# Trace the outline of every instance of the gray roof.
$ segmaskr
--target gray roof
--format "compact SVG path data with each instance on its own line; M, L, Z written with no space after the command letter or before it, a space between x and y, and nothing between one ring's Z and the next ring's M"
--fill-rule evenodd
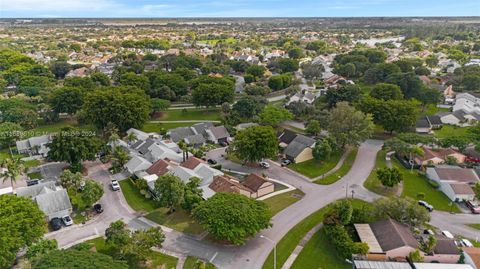
M214 127L213 123L211 122L200 122L202 123L197 123L191 126L195 130L196 134L200 134L205 135L207 129Z
M169 132L170 134L170 138L176 143L182 140L187 137L195 134L191 128L189 127L178 127L173 129L172 128Z
M48 216L54 213L59 212L66 210L70 210L72 207L67 191L64 189L53 191L51 190L39 195L34 198L38 205L41 210Z
M185 138L184 139L187 144L192 145L200 145L205 143L206 141L203 135L201 134L195 134L197 135L192 135Z
M388 219L375 222L370 224L371 229L381 247L384 251L388 251L396 249L401 247L408 246L414 248L418 248L419 244L417 240L413 236L410 230L407 226L403 225L392 219Z
M305 136L305 135L298 134L293 140L292 142L298 142L308 147L312 147L315 143L316 142L313 138Z
M151 139L147 139L138 149L138 150L141 154L145 154L149 152L149 147L155 143L155 141Z
M285 152L284 152L286 156L294 158L298 156L305 148L311 147L315 144L315 140L312 138L299 134L290 142L290 144L286 147Z
M34 197L46 191L46 189L51 189L49 190L55 191L56 189L55 182L51 181L47 181L49 182L40 183L35 185L24 187L17 188L16 193L17 191L17 196L26 197Z
M218 140L224 138L228 138L230 135L225 127L222 125L223 126L211 127L208 130L208 131L214 138Z
M461 121L465 121L466 120L464 116L466 113L462 110L459 110L452 112L453 117L454 116Z

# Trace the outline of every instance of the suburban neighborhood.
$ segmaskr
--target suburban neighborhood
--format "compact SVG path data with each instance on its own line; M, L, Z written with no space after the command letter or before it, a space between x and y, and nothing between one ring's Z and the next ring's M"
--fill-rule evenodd
M0 14L0 262L0 268L120 268L319 269L480 269L480 23L478 15L454 17L299 17L238 18L234 16L186 18L113 18L61 17L24 19Z

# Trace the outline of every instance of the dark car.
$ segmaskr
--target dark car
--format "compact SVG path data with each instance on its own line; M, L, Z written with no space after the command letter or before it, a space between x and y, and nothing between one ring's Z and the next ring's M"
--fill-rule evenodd
M60 218L56 217L50 220L50 225L53 231L57 231L57 230L61 229L62 225L62 220Z
M98 212L98 214L103 212L103 208L101 204L96 204L93 206L93 210L94 209L97 214Z
M282 167L287 166L292 163L291 162L291 161L287 159L282 159L281 164Z
M216 161L212 159L208 159L207 162L208 164L213 165L217 164L217 161Z

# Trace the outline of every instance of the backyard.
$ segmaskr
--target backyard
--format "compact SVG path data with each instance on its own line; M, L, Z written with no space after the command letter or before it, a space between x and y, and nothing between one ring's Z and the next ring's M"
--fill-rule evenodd
M314 183L322 185L327 185L332 184L339 180L339 179L347 174L350 170L356 158L358 149L357 151L356 147L355 149L353 149L348 153L347 157L341 167L336 172L329 175L325 177L315 181Z
M129 268L135 269L140 268L154 269L158 268L162 268L163 265L166 268L175 268L177 264L178 260L177 258L159 252L153 251L149 252L147 260L146 265L133 264L129 264ZM85 242L93 247L94 246L97 252L101 253L106 255L113 256L113 251L106 243L104 237L99 237Z
M314 178L320 176L334 168L342 156L342 152L338 152L333 154L328 160L322 161L317 160L313 159L300 163L294 163L288 166L293 170L310 178Z

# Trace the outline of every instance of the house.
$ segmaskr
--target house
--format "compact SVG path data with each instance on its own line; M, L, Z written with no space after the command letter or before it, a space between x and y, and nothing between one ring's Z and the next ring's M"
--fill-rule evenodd
M422 149L424 153L422 156L416 156L414 159L415 164L420 166L435 165L442 164L447 162L447 158L454 158L458 164L464 163L466 159L465 155L451 148L446 148L434 149L424 146L423 145Z
M228 175L216 176L214 177L213 181L208 187L215 192L227 192L238 193L246 196L250 198L258 198L271 193L274 192L274 184L263 177L256 174L250 174L241 182L235 178Z
M426 172L426 176L431 180L439 184L439 189L453 201L472 200L475 198L475 194L471 187L473 185L480 181L480 179L474 169L468 168L462 168L455 166L444 166L440 167L431 167L427 168Z
M454 240L447 238L441 237L437 237L437 241L433 251L432 255L424 255L424 262L440 262L449 264L453 264L457 263L460 257L460 251L457 246Z
M86 67L82 67L69 71L65 76L66 78L71 77L85 77L89 74L90 70L90 69Z
M175 151L172 149L167 147L162 143L154 142L146 148L146 152L144 153L145 150L143 148L141 152L140 150L138 151L145 155L144 156L147 160L153 163L159 160L168 159L173 161L180 162L183 160L183 156L179 151Z
M371 258L375 260L395 260L404 261L409 254L419 248L420 244L415 238L408 227L390 218L389 219L383 220L368 224L353 224L361 241L365 243L369 246L369 253L367 254L367 258Z
M284 151L284 154L286 158L295 163L300 163L309 160L313 158L313 149L316 141L312 138L299 134L288 144Z
M430 133L433 129L438 129L442 126L442 122L439 116L435 115L433 116L424 116L417 120L416 125L416 132L422 134L426 134Z
M46 157L48 153L49 150L48 145L51 141L52 139L50 135L43 135L41 136L31 137L27 139L18 141L16 141L16 145L18 153L22 154L39 155Z
M72 207L67 191L61 187L55 185L55 183L51 181L43 183L26 187L22 187L17 189L17 196L24 197L31 197L37 204L40 210L44 212L48 221L56 217L60 218L72 213Z
M138 172L144 171L150 167L151 167L152 163L142 157L137 155L133 155L131 159L124 165L124 167L127 171L129 173L132 175Z
M285 148L293 141L298 134L295 132L289 129L284 129L282 133L279 135L278 140L279 138L280 147Z
M223 126L218 126L216 127L211 127L205 130L206 133L208 137L208 140L211 141L216 144L228 144L229 142L230 135L226 128Z
M172 168L172 166L170 162L166 160L160 159L159 159L149 167L146 171L149 175L156 175L159 177L164 175L169 172Z
M353 269L474 269L471 265L465 264L456 264L434 263L413 263L403 262L381 261L359 260L353 260Z
M148 138L155 139L161 139L161 135L160 135L156 133L147 133L140 130L133 128L131 128L126 131L127 135L133 134L136 138L136 141L140 140L144 141L148 139Z
M437 116L439 116L442 123L445 124L460 126L461 127L470 126L474 124L479 121L480 121L480 113L476 112L467 112L463 110L456 110L452 112L443 112L437 113Z
M470 93L467 92L463 93L458 93L456 96L455 103L453 107L453 111L462 110L466 112L467 113L471 113L475 112L479 114L480 114L480 94L476 93Z
M455 98L456 94L453 90L453 86L451 85L450 85L443 91L444 103L447 104L454 104L455 102Z
M470 247L466 247L462 249L464 253L465 259L465 264L469 264L470 265L475 269L480 269L480 248Z

